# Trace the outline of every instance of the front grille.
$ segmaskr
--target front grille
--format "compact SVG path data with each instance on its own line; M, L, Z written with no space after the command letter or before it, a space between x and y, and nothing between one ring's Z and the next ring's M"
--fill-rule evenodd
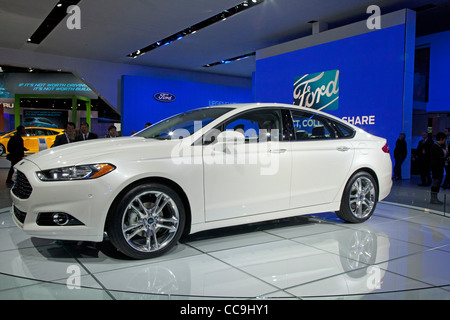
M17 170L16 173L14 187L13 185L12 191L14 195L21 199L28 199L30 196L32 192L32 188L26 176L21 172Z
M25 220L26 214L27 213L20 210L15 206L14 207L14 214L17 219L23 224Z

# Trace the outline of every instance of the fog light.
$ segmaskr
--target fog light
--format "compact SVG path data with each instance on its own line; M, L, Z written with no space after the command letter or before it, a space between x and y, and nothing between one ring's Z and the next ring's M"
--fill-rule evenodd
M53 216L53 222L58 225L62 226L66 225L69 221L69 216L67 214L63 213L55 213Z
M63 212L45 212L41 213L38 213L36 223L40 226L67 226L84 225L84 224L75 218L68 214Z

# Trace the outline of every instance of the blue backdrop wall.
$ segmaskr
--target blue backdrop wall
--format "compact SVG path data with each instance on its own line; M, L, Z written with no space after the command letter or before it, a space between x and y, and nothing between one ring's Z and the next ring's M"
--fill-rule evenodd
M168 117L191 109L220 104L253 102L253 93L251 88L236 87L221 85L216 85L194 82L125 75L122 78L122 131L124 135L130 135L133 130L138 131L144 128L146 122L155 123ZM160 93L168 93L176 99L171 102L161 102L155 99L154 95Z
M255 100L263 102L273 102L294 103L294 82L312 78L326 72L320 81L328 77L327 83L323 82L318 86L324 85L330 95L324 94L320 99L331 104L322 110L342 118L373 134L387 138L392 156L399 133L405 132L410 140L412 116L412 94L413 78L405 74L405 57L414 57L414 45L408 45L406 24L395 26L307 48L257 60L255 78ZM309 93L314 93L317 88L313 81L296 90L304 90L304 105ZM410 166L409 156L403 166L404 178L409 178ZM411 94L411 99L404 99L407 94ZM340 72L337 79L335 71ZM309 101L313 100L311 95Z

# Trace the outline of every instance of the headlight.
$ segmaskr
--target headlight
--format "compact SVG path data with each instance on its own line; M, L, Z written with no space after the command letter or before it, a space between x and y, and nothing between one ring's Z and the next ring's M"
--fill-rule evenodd
M102 176L114 170L116 167L110 164L97 164L83 165L67 167L58 168L36 172L38 178L42 181L60 181L79 180L94 179Z

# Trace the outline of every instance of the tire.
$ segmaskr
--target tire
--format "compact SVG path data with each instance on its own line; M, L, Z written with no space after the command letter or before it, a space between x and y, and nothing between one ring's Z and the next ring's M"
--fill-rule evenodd
M0 156L4 154L6 151L5 145L4 147L1 143L0 145Z
M372 215L376 206L378 198L378 190L377 185L372 175L366 172L358 172L349 179L344 190L341 201L340 210L336 212L337 216L346 222L355 223L361 223L369 219Z
M134 259L146 259L158 257L169 251L172 247L176 245L183 231L185 222L185 212L182 201L176 192L164 185L153 183L149 183L136 186L124 194L119 200L116 207L111 207L106 224L106 230L112 244L120 251L127 256Z

